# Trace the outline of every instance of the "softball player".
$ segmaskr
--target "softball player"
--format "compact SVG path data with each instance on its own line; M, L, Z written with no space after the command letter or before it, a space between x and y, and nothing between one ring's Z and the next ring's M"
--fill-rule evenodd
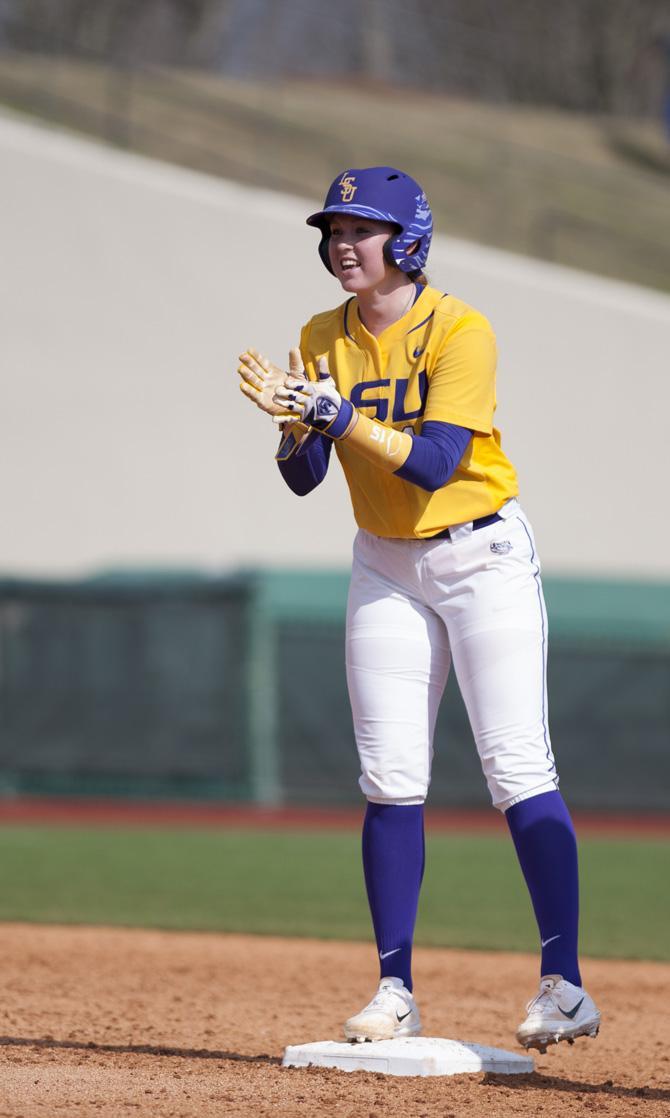
M361 769L360 786L368 801L363 828L363 867L381 970L380 986L368 1005L344 1024L350 1040L375 1040L420 1033L419 1011L412 992L411 951L424 862L423 808L430 780L435 720L451 664L456 672L493 804L505 814L537 918L541 948L540 985L516 1034L521 1045L545 1050L547 1044L598 1033L600 1014L582 986L578 960L578 868L574 829L560 793L547 722L546 665L547 626L539 563L531 527L518 502L517 477L494 426L496 342L486 317L454 296L429 287L423 272L432 235L432 213L422 188L406 174L387 166L347 170L331 184L323 208L306 220L320 231L319 256L346 292L346 302L309 320L285 372L252 349L240 358L241 390L284 429L277 458L285 482L300 496L312 491L325 477L333 445L344 471L358 524L347 613L346 670Z

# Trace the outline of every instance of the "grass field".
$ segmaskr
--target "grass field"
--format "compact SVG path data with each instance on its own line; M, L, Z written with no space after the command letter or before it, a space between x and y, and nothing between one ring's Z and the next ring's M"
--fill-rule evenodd
M130 71L68 58L7 53L0 56L0 98L9 105L146 154L247 183L278 189L312 199L319 198L332 176L346 166L391 164L409 168L427 190L441 232L668 290L670 286L670 226L667 220L670 151L658 122L601 117L528 106L485 103L403 89L377 89L326 82L295 81L278 84L242 82L207 73L154 68Z
M0 920L103 924L309 936L339 939L369 939L370 930L360 867L358 835L347 833L324 832L5 827L0 828ZM535 951L538 937L511 843L491 835L439 835L428 836L428 860L416 940L424 945ZM587 839L581 842L582 888L582 950L590 956L670 960L667 930L670 917L670 841Z

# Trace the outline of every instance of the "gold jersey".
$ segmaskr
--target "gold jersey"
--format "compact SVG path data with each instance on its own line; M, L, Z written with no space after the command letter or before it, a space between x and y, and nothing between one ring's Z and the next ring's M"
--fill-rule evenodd
M507 499L519 494L515 469L502 451L499 431L494 427L496 344L491 326L482 314L455 297L426 286L408 312L375 338L361 322L355 297L335 309L315 316L302 329L300 347L308 377L317 379L317 360L324 355L341 396L347 397L358 411L386 427L419 435L425 421L438 421L472 429L475 433L451 479L434 494L379 468L348 446L345 438L334 443L347 480L358 526L378 536L394 538L428 538L448 527L495 513Z

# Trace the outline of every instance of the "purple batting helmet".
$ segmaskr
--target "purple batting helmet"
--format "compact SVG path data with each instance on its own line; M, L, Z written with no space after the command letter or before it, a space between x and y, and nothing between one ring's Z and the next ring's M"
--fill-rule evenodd
M408 175L392 167L372 167L347 170L335 179L327 193L323 209L307 218L307 224L320 228L322 236L318 251L328 271L333 271L329 260L330 216L337 214L352 215L393 224L398 228L383 247L387 262L413 277L421 273L427 258L433 231L432 215L425 193L419 184Z

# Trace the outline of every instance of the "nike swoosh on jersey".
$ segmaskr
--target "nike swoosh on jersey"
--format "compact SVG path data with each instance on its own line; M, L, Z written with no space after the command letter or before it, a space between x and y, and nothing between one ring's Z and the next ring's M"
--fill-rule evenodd
M388 957L393 955L401 950L401 947L385 952L379 952L379 956L382 961Z

